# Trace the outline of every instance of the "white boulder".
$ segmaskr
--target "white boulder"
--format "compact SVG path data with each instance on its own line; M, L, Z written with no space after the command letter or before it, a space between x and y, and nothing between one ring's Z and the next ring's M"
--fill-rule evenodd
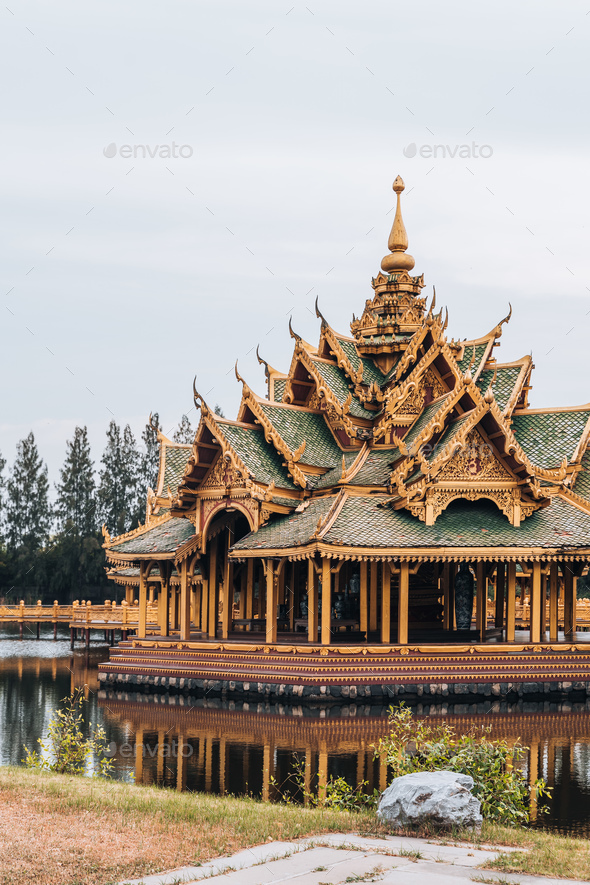
M463 827L479 828L482 824L481 803L470 791L474 783L472 776L444 770L431 772L418 772L395 778L387 789L381 794L377 812L379 818L390 823L395 827L415 827L425 824L430 824L440 828Z

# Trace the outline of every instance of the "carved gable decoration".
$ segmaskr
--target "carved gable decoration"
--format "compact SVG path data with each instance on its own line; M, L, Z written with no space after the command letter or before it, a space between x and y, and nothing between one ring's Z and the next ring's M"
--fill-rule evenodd
M450 482L479 483L488 481L497 482L514 482L514 478L497 457L489 443L485 442L474 428L468 435L463 445L437 475L437 482Z
M229 486L245 487L245 482L243 478L235 468L230 459L226 460L224 456L220 455L202 487L203 490L225 488Z
M431 393L431 399L436 399L447 392L437 374L430 367L425 374L423 385L425 389L430 389Z

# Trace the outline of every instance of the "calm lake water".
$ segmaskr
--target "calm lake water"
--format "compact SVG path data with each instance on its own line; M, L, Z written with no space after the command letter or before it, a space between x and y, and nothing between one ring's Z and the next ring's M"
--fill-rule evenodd
M279 788L298 794L292 777L297 766L311 787L331 776L344 776L351 785L366 781L369 791L387 786L387 771L374 757L371 746L386 730L387 708L353 704L321 708L240 703L210 698L121 693L99 689L96 664L108 657L108 646L93 642L88 652L81 647L72 652L64 629L56 642L48 630L38 640L18 640L17 628L6 627L0 631L0 764L21 764L25 745L36 749L37 738L46 736L49 719L60 700L78 686L87 686L86 725L99 722L105 729L114 761L115 776L119 779L215 793L248 794L270 800L279 798ZM590 703L529 704L512 705L488 702L478 705L418 706L415 713L434 718L445 717L461 731L473 724L491 726L493 737L518 738L531 749L525 766L530 777L542 776L552 788L548 814L537 815L536 826L590 837Z

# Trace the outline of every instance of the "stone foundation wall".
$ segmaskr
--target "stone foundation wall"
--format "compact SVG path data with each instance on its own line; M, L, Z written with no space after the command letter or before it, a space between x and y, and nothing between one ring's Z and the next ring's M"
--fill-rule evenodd
M194 694L198 696L211 695L255 700L268 699L285 703L312 702L339 702L371 699L375 701L438 702L465 703L484 699L557 700L566 696L580 701L590 697L590 681L455 683L437 683L396 685L386 684L365 686L353 685L304 685L232 680L198 679L183 677L146 675L109 672L99 672L99 680L102 687L107 688Z

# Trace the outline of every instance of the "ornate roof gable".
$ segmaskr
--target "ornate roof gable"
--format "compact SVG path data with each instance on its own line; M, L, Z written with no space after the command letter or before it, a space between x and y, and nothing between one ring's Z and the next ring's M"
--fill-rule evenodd
M536 510L549 504L551 495L561 490L567 474L567 460L559 468L545 469L534 465L518 442L507 420L498 407L491 389L483 396L467 372L462 385L441 401L439 409L434 403L425 413L426 419L421 422L417 433L398 443L404 459L391 473L390 485L397 493L392 503L396 510L403 506L431 526L452 500L459 498L474 500L484 497L494 500L515 526ZM455 407L466 392L475 407L449 423Z

